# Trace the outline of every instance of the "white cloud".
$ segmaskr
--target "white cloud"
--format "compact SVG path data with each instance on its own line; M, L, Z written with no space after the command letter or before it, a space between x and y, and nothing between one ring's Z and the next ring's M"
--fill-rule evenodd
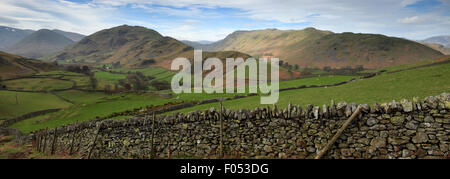
M332 0L285 0L281 1L267 0L247 0L229 1L223 0L219 1L203 0L94 0L88 3L79 4L62 0L43 0L38 2L31 0L0 0L0 16L4 21L0 20L0 25L10 25L15 27L36 29L41 28L55 28L89 34L102 29L125 23L129 23L133 25L141 25L158 30L164 34L182 39L195 40L214 40L225 37L226 33L238 30L223 26L212 29L198 29L203 22L196 19L210 19L221 15L221 11L204 11L204 7L210 10L218 8L227 8L238 9L238 12L234 12L233 16L261 21L274 21L282 23L288 23L311 22L311 26L321 29L339 32L381 33L388 35L419 39L434 35L448 34L450 21L448 16L443 16L441 11L420 13L404 7L419 1L417 0L379 0L375 1L349 0L336 1ZM168 16L175 16L182 20L175 22L165 21L157 19L148 20L152 23L119 14L118 9L126 6L152 13L156 13ZM446 7L450 7L450 0L440 0Z
M398 20L399 23L407 24L411 24L423 22L423 19L422 19L417 16L412 16L414 17L409 17L403 18Z
M337 32L348 32L379 33L394 36L403 36L412 32L424 35L418 36L409 36L408 38L418 39L428 37L428 36L448 33L448 18L436 12L418 15L418 12L404 7L418 2L420 0L381 0L373 1L351 0L338 1L332 0L285 0L276 2L272 0L250 0L228 1L190 0L153 0L149 1L139 0L121 0L112 2L111 0L96 0L97 3L106 4L137 4L142 7L151 7L150 9L171 15L178 15L189 17L207 16L197 9L198 7L209 8L233 8L243 10L238 16L258 20L272 20L284 23L288 23L311 22L313 26L320 29L331 30ZM166 6L176 7L185 9L172 9L156 8L152 6L156 4ZM448 5L448 0L439 0ZM319 14L319 16L310 17L311 14ZM425 23L429 29L422 27ZM422 16L428 16L424 19Z
M90 34L103 28L107 28L113 26L107 20L108 18L113 17L114 8L112 7L101 6L93 4L80 4L62 0L57 1L47 0L34 1L32 0L0 0L0 17L11 19L18 22L13 24L5 23L1 25L7 25L19 28L39 29L44 28L48 28L52 29L54 28L86 34Z
M401 4L404 8L405 6L413 4L419 1L420 0L402 0L401 3Z

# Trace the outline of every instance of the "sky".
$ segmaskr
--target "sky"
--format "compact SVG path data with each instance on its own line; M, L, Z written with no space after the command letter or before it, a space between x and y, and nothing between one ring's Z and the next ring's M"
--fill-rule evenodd
M283 29L303 29L309 27L336 32L373 33L399 37L415 40L419 40L438 35L450 35L450 0L313 0L173 0L0 0L0 25L24 29L59 29L88 35L100 30L125 24L142 26L156 30L165 36L170 36L182 40L190 40L197 41L201 40L216 41L224 38L229 34L237 30L252 30L272 28Z

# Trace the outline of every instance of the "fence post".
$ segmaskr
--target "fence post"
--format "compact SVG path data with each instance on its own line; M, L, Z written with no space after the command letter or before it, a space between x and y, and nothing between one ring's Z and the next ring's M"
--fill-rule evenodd
M69 153L69 155L72 155L75 138L75 136L77 129L78 129L76 125L78 123L75 123L75 129L73 131L71 143Z
M315 158L316 159L320 159L334 143L339 137L342 133L350 124L355 117L359 114L361 110L361 106L358 106L358 108L356 110L350 117L342 126L333 137L327 144L319 153Z
M35 136L34 145L35 143L35 149L38 150L39 146L39 133L36 133Z
M51 155L53 155L56 147L55 145L57 136L57 128L55 128L54 131L54 135L51 148Z
M90 159L93 149L94 150L98 136L99 135L102 124L101 122L98 127L97 131L94 138L93 144L90 149L88 155L88 159Z
M152 125L152 127L151 132L152 130L151 139L151 159L154 159L155 155L154 146L154 133L155 119L156 115L155 117L155 112L153 112Z
M149 117L145 116L144 119L142 126L143 136L143 142L145 145L147 137L146 127L145 127L147 122L147 118ZM146 154L144 151L142 155L143 156L139 157L145 159Z
M48 126L45 131L44 142L43 148L42 152L45 153L47 141L48 131Z
M223 116L222 112L223 114L222 97L220 100L220 111L219 115L220 125L220 143L219 148L220 146L220 152L219 157L222 158L223 156L223 127L222 114Z

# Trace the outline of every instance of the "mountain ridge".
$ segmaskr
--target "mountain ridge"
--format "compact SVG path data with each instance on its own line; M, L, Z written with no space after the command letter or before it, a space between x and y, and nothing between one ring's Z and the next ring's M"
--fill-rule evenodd
M334 33L330 31L316 29L310 27L300 30L285 30L271 29L244 31L236 31L219 41L208 45L195 46L193 47L208 51L229 50L235 50L255 56L264 57L276 57L290 64L297 64L306 67L323 67L328 66L338 68L349 66L355 67L361 65L366 68L377 68L414 62L440 57L442 53L419 43L405 39L376 34L372 34L352 33L348 32L342 33Z
M51 30L62 35L70 39L75 42L77 42L81 40L86 36L84 35L72 32L64 31L57 29L53 29Z
M69 46L62 51L45 57L45 60L55 61L67 60L72 62L91 63L119 63L123 66L132 68L143 67L154 65L170 69L171 60L181 56L192 60L194 48L183 43L173 38L162 35L154 30L139 26L134 26L123 25L99 31L82 39L81 41ZM219 58L224 58L234 56L248 57L248 55L237 52L229 52L209 53L204 53L204 57L208 57L212 54L218 55Z
M31 34L12 46L8 47L6 51L10 53L30 58L39 58L49 54L57 52L63 49L67 46L74 43L72 40L60 34L50 30L46 29L41 29Z
M8 47L15 44L27 36L33 33L35 31L31 30L26 30L20 29L4 26L0 26L0 50L4 50Z
M418 42L430 43L443 45L446 48L450 48L450 35L443 35L441 36L434 36L420 41Z

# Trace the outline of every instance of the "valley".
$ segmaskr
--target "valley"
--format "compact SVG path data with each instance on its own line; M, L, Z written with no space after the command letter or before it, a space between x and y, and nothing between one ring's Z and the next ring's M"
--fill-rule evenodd
M225 110L252 110L269 106L260 104L261 92L249 93L247 83L245 93L189 93L175 94L170 88L171 79L178 72L170 70L171 61L178 57L185 57L192 61L194 49L203 49L203 58L216 57L223 61L227 58L239 58L280 57L280 66L279 101L268 108L289 108L293 104L307 109L309 105L320 106L343 102L365 104L372 107L379 103L388 103L404 99L419 101L429 96L436 96L450 92L450 56L420 43L399 38L375 34L338 33L310 28L299 30L284 30L270 29L250 31L236 31L218 42L200 43L181 41L161 34L154 30L143 27L123 25L97 32L88 36L56 30L39 30L35 32L27 31L28 35L17 42L8 52L14 53L0 52L0 126L12 130L16 130L24 136L67 126L74 126L94 121L107 123L132 121L156 113L158 117L187 115L219 108L222 104ZM40 158L55 157L60 158L69 156L47 156L35 151L28 146L15 146L18 150L30 152L32 157ZM11 146L9 137L1 137L0 142L4 140ZM9 156L0 150L0 158ZM245 81L249 79L247 71Z

